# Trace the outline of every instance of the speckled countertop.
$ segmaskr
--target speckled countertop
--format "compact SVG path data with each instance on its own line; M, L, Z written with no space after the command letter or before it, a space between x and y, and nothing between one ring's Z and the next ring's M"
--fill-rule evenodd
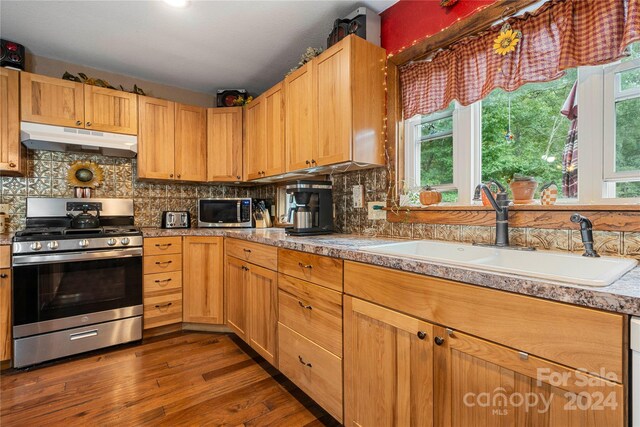
M482 271L393 256L367 253L358 249L368 246L401 241L393 238L382 238L340 234L306 237L286 236L283 229L203 229L169 230L146 228L142 230L145 237L196 235L201 236L225 236L296 250L355 261L467 283L500 290L621 313L640 316L640 266L634 269L608 287L594 288L507 274Z

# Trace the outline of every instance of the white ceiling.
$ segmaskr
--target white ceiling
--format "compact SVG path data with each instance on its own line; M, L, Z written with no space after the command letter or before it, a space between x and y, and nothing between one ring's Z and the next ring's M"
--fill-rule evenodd
M396 0L354 1L350 0L294 1L193 1L184 9L174 8L161 1L28 1L0 0L0 36L21 43L33 54L211 94L218 88L245 88L254 93L259 93L281 80L286 72L296 64L308 46L325 47L326 39L335 19L346 15L362 4L380 13Z

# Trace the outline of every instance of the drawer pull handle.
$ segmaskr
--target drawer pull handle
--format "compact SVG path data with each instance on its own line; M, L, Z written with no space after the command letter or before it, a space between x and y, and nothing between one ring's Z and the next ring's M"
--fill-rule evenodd
M420 340L424 340L427 336L427 334L423 331L419 331L417 332L417 336Z
M155 280L155 283L165 283L165 284L173 280L170 278L166 279L160 280Z
M155 305L155 308L159 308L158 309L162 308L166 308L172 305L172 302L168 302L170 303L163 304L159 304Z
M250 253L253 252L249 249L246 249L246 248L242 250L246 253Z
M298 359L299 357L299 362L304 365L311 368L313 364L305 362L301 356L299 354Z
M99 330L96 329L88 331L72 334L68 337L71 341L96 336L98 335L98 331Z
M167 265L172 263L172 261L165 261L159 262L161 261L156 261L155 264L158 265L165 265L165 264Z
M518 353L521 360L528 360L529 356L528 353L520 351Z
M300 301L298 301L299 306L305 309L312 310L312 306L310 305L306 305Z
M249 268L243 265L242 268L244 271L249 271Z
M444 342L445 341L444 338L437 336L436 336L434 340L435 344L439 346L441 346Z
M0 278L4 279L8 277L9 276L5 273L1 273L3 274L0 274Z
M161 249L166 249L173 245L170 243L166 243L164 244L155 244L155 246Z
M299 266L302 268L311 269L313 268L313 266L309 264L304 264L301 262L299 262Z

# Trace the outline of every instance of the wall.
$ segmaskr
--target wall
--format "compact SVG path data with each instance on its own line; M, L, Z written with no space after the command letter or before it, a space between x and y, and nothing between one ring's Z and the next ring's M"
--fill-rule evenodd
M211 107L215 106L215 95L195 92L189 90L148 81L105 71L35 55L28 54L26 59L26 70L35 73L58 78L62 78L65 71L77 76L80 71L90 77L100 78L107 81L112 85L118 88L120 84L127 90L131 90L134 84L143 89L148 96L165 99L198 106L207 107Z
M90 160L101 166L104 173L104 183L95 192L95 197L116 198L130 198L134 200L135 225L156 227L160 226L161 212L165 210L190 210L193 224L195 226L197 199L204 197L248 197L273 198L275 187L270 185L257 187L243 187L211 184L163 183L150 183L141 181L136 178L136 160L83 154L77 154L43 151L38 150L28 152L28 169L26 177L0 177L0 203L10 204L9 230L14 231L25 227L26 197L73 197L73 188L67 185L66 178L70 164L76 160Z
M453 6L446 8L440 6L440 0L401 0L381 13L381 43L388 53L395 53L410 45L416 40L420 40L450 26L458 20L466 18L479 9L492 3L497 0L461 0Z

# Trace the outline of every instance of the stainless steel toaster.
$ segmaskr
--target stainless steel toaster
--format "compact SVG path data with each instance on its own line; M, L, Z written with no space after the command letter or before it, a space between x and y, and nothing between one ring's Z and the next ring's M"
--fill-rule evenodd
M161 228L169 229L178 228L190 228L190 212L186 211L163 211L162 214Z

